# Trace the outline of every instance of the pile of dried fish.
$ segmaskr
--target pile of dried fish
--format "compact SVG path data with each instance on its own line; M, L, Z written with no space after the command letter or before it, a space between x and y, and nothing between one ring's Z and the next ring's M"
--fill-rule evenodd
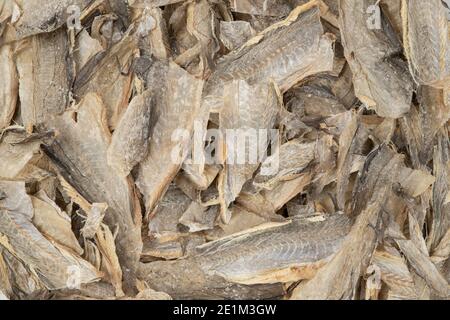
M0 299L446 299L450 297L450 1L433 0L0 0Z

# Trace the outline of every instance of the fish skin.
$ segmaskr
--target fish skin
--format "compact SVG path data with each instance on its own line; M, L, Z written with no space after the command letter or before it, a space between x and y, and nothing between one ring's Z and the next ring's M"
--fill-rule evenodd
M107 153L108 164L115 169L120 176L124 177L128 176L131 171L138 163L144 159L147 154L150 131L151 110L154 102L151 92L148 90L133 98L125 112L112 136L112 140Z
M131 28L119 42L112 46L109 50L100 52L90 59L78 73L73 86L74 97L80 100L88 93L96 93L101 97L106 107L108 125L113 129L115 129L120 119L128 104L131 93L133 73L127 70L131 64L138 50L137 39L134 33L134 29Z
M376 249L378 234L386 227L382 221L383 207L395 181L398 168L402 160L401 156L382 144L367 156L364 167L360 170L358 183L354 186L352 211L350 215L355 222L339 250L329 263L319 270L313 279L301 284L293 291L291 299L296 300L324 299L329 300L352 299L356 297L358 283L363 271L368 267L373 253Z
M17 67L19 79L19 88L20 108L23 124L27 128L49 121L49 116L57 115L63 113L68 106L71 80L70 72L66 59L68 54L69 46L67 35L65 31L61 29L50 33L36 35L27 40L27 45L17 54Z
M375 4L377 0L339 0L339 8L340 16L339 20L344 53L353 73L353 80L356 96L370 108L375 110L379 116L390 118L399 118L405 115L410 109L413 91L413 82L408 70L407 64L395 56L401 52L401 45L390 34L388 24L382 22L382 30L370 29L367 22L370 15L366 13L367 8Z
M44 237L34 226L31 221L33 217L33 209L31 198L26 194L24 182L14 182L0 181L0 190L5 194L0 201L0 234L6 236L7 243L11 248L13 254L30 266L35 270L39 277L45 284L48 289L60 289L65 288L69 285L70 267L78 267L80 271L81 283L88 283L97 280L102 274L86 261L51 242Z
M230 163L227 162L219 180L219 193L222 200L222 218L224 222L228 222L230 217L226 213L229 206L236 198L239 194L245 182L252 178L253 174L257 169L261 161L259 148L267 149L269 141L266 141L265 145L261 145L259 137L259 130L263 130L267 131L274 128L275 123L280 107L278 99L278 94L274 84L250 85L244 81L234 81L225 85L224 92L224 108L220 115L220 127L226 139L226 146L225 151L227 159L225 161L229 160L228 156L232 155L234 162ZM257 158L250 163L250 149L244 146L245 163L239 163L238 155L242 142L239 135L247 130L258 135L258 143ZM235 142L233 138L230 145L229 139L232 132L236 133Z
M320 19L320 9L315 7L303 14L299 7L286 21L276 27L270 27L261 33L252 38L248 42L238 49L233 51L219 61L216 70L209 79L205 87L205 103L212 110L220 110L222 106L223 89L226 84L234 80L246 80L250 85L271 79L278 85L283 93L304 78L317 73L331 71L333 66L333 39L330 34L325 34Z
M409 62L411 73L415 81L421 85L427 85L439 88L448 88L450 85L450 37L446 11L441 0L402 0L403 35L404 39L405 51Z
M157 95L154 110L152 114L152 122L151 137L146 158L141 162L138 171L136 184L144 196L147 214L153 211L155 207L166 191L170 183L174 179L187 155L189 145L194 128L194 124L199 114L203 84L203 80L194 77L171 61L168 66L161 67L168 72L165 77L152 79L160 85L153 87ZM188 137L178 137L180 140L172 139L177 130L186 130ZM181 159L172 159L176 150L180 151Z
M192 298L217 298L217 291L221 289L222 294L229 298L262 298L254 290L274 288L284 280L294 281L302 279L304 274L296 272L296 268L314 269L315 264L321 261L326 260L336 252L351 227L351 220L343 215L332 215L320 221L296 219L285 223L276 223L264 225L197 247L196 253L183 259L171 262L157 262L141 265L139 275L158 290L166 292L175 298L183 297L191 289ZM280 294L279 290L272 289L263 296L267 298L273 298ZM280 278L271 275L284 271L288 274ZM189 269L189 275L185 274Z
M107 126L105 108L98 96L94 94L88 94L78 105L76 113L69 111L60 116L54 118L48 126L58 133L53 143L44 147L45 151L66 181L71 185L90 203L106 203L108 207L104 221L113 230L119 229L116 239L116 246L118 255L122 268L126 291L134 286L134 275L142 248L141 231L141 212L131 177L123 178L116 174L114 169L107 165L107 149L110 143L111 136Z
M48 0L44 1L38 0L16 0L16 2L19 6L21 8L22 14L19 20L14 25L16 32L16 36L18 40L34 35L42 33L49 33L59 28L66 23L69 16L68 12L68 8L73 5L79 8L81 12L92 0Z
M10 124L16 109L16 105L18 98L18 86L17 73L13 58L13 47L10 45L4 45L0 47L0 82L2 85L0 88L0 105L2 106L0 109L0 131L1 131Z

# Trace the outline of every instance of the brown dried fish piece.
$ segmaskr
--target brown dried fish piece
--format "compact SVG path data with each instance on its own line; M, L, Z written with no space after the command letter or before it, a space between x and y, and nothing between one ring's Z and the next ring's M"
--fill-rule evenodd
M5 279L8 283L5 289L6 293L10 296L11 299L33 299L41 297L45 298L45 294L47 290L36 274L27 266L5 248L0 245L0 261L3 261L3 268L2 272L4 272Z
M448 129L444 127L445 130L441 130L438 136L437 143L434 149L433 156L433 174L436 178L433 188L431 201L433 210L430 232L427 241L427 245L431 252L436 246L437 246L440 240L445 234L450 227L450 203L446 202L446 198L450 189L450 168L449 164L450 158L450 142Z
M443 88L450 86L450 37L448 21L444 6L440 0L436 0L410 1L402 0L403 33L405 50L406 55L408 59L412 75L415 81L420 84Z
M282 16L287 15L292 9L291 4L285 1L269 0L232 0L230 4L231 10L234 12L244 13L254 15Z
M268 224L197 247L197 254L174 262L152 263L145 265L141 265L141 275L151 287L168 293L175 298L184 297L189 292L193 298L213 298L218 296L217 290L221 289L223 297L233 298L260 297L275 298L280 292L275 285L280 282L289 282L311 277L319 266L337 251L341 243L351 226L351 221L343 215L334 215L317 220L297 219L284 223ZM273 288L262 296L257 292L264 288ZM189 278L194 281L188 283L185 279L186 270L189 270Z
M26 40L26 44L21 48L17 54L17 67L19 78L20 113L23 124L27 129L33 126L49 121L49 116L60 114L65 111L69 104L69 93L71 81L71 76L66 58L68 54L69 46L66 31L61 29L47 34L42 34L34 36Z
M104 222L113 229L118 228L118 232L116 240L117 252L123 268L124 280L127 285L134 286L133 274L140 255L142 246L141 237L141 215L140 208L131 178L122 178L117 175L114 170L107 165L107 150L111 137L106 120L106 110L99 97L94 94L88 94L80 103L75 111L69 111L58 117L54 118L50 124L58 133L54 143L45 147L45 151L58 169L63 178L90 203L107 203L108 207Z
M34 134L27 134L23 127L13 126L14 127L9 127L0 133L0 178L4 180L23 180L30 181L33 177L33 172L39 171L44 171L34 166L33 163L36 163L37 159L41 158L40 150L40 146L44 141L48 141L52 133Z
M402 41L403 37L403 30L402 7L402 0L381 0L380 4L380 8L394 30L398 37L399 41ZM372 10L369 12L377 14Z
M179 220L179 223L188 228L188 232L192 233L206 230L210 230L214 228L216 220L219 215L220 210L218 206L205 207L201 204L197 202L193 201L183 214Z
M421 251L412 240L406 239L400 230L399 226L393 221L389 226L388 235L394 239L399 248L405 256L411 266L417 273L427 284L431 288L440 296L445 297L449 295L449 288L446 280L439 272L436 267L431 261L428 252Z
M90 0L51 0L43 2L39 0L15 0L21 10L21 15L17 22L14 24L17 34L17 38L20 39L33 35L51 32L59 28L66 23L69 19L73 20L77 18L77 13L80 13L89 4ZM70 10L72 5L74 10Z
M270 219L258 214L248 211L244 209L236 205L231 208L232 214L231 218L228 224L221 224L213 230L206 231L206 236L208 240L217 240L246 230L257 226L266 223L270 222Z
M137 53L137 41L135 36L130 29L119 42L115 44L107 51L102 51L91 58L87 64L81 69L76 78L74 83L73 90L75 97L81 100L87 93L94 93L101 97L106 107L108 125L112 128L116 127L121 116L128 104L131 93L133 75L131 71L131 63L134 57Z
M7 250L12 250L13 254L23 261L34 270L45 284L48 289L59 289L67 287L71 285L72 281L79 281L79 283L88 283L96 280L101 276L100 272L86 261L55 243L52 243L41 235L41 234L33 225L31 221L33 217L33 209L31 200L25 191L25 184L20 182L9 182L1 181L0 188L5 196L0 202L0 233L4 235L9 246ZM73 272L77 272L78 279L73 278Z
M279 298L283 296L286 292L281 284L263 285L252 285L252 286L230 283L218 276L214 275L207 275L201 270L196 262L190 259L181 259L174 261L154 262L140 265L140 277L151 287L155 290L164 292L176 299L258 299ZM188 274L185 272L189 270Z
M219 173L221 169L219 165L205 165L202 173L200 175L198 170L193 170L196 166L187 165L185 162L183 165L183 170L177 177L175 181L180 188L188 195L193 199L191 200L196 200L198 191L203 191L208 189L216 178Z
M220 21L220 40L228 50L233 50L241 46L251 38L255 33L250 23L246 21Z
M416 197L420 195L428 189L435 181L435 177L428 173L422 170L414 170L407 167L400 168L399 177L399 181L403 189L406 194L411 197Z
M352 70L356 96L370 108L375 110L381 117L396 118L402 117L409 111L412 98L413 85L411 77L408 72L407 64L397 56L401 51L401 45L391 37L391 26L384 20L384 16L381 16L380 28L369 23L371 16L366 13L367 9L376 5L377 0L364 0L360 1L350 0L340 0L340 26L343 46L345 50L345 56Z
M147 90L140 95L136 95L130 103L112 136L111 144L108 149L107 157L108 163L121 177L126 177L136 165L144 159L147 154L147 150L149 141L150 129L150 119L152 106L154 103L154 99L150 90Z
M40 191L34 196L30 196L34 211L32 222L41 233L50 240L58 243L74 251L79 255L83 255L83 250L79 244L72 230L71 221L70 217L64 212L42 191Z
M303 121L308 123L314 119L322 119L329 116L347 111L345 107L334 95L327 86L322 84L318 78L316 81L312 81L299 87L293 89L289 91L290 99L287 105L288 109L295 114L300 115Z
M405 261L394 247L389 247L389 250L378 250L374 252L372 262L381 269L381 279L388 287L387 299L392 300L418 299L418 297L415 291L415 285L413 277L408 269Z
M288 180L293 180L301 174L315 158L315 151L317 143L315 141L311 142L300 139L295 139L284 144L277 150L277 154L269 156L263 163L262 167L266 166L270 168L272 162L279 161L278 170L270 175L258 173L254 178L253 183L256 187L261 189L272 190L282 182Z
M366 270L377 243L377 229L380 225L383 206L395 180L395 173L401 161L401 157L386 146L381 146L368 155L364 168L360 172L359 181L354 190L354 210L351 214L357 218L349 233L343 242L340 250L328 264L319 270L314 278L307 282L298 286L294 291L291 299L354 299L357 294L356 289L362 270Z
M177 237L181 234L178 228L179 220L192 202L192 200L177 187L173 184L171 184L155 211L150 217L148 226L149 232L149 236L159 238L162 242L166 239L172 239Z
M187 155L194 128L194 123L199 115L203 81L192 76L173 62L163 69L167 71L164 78L153 79L152 81L157 81L161 84L155 87L156 100L152 118L153 126L147 156L141 163L138 170L137 186L144 195L147 213L151 213L166 191L170 183L175 177Z
M16 109L16 105L18 98L18 86L17 73L14 62L13 57L13 45L4 45L0 47L0 82L2 85L0 88L0 105L2 106L0 109L0 130L2 130L9 125L13 117L14 113Z
M421 86L418 91L419 106L411 108L411 112L401 121L401 127L407 144L411 159L417 169L421 164L425 165L431 160L434 146L436 137L439 131L446 123L450 118L450 105L445 105L445 93L441 90L426 86Z
M215 14L211 5L208 0L197 0L197 1L189 3L187 7L186 28L187 32L193 36L194 36L197 41L196 47L199 47L199 51L198 55L200 60L199 64L197 68L192 67L188 67L187 70L194 74L204 77L210 75L215 66L215 55L220 49L215 33L215 29L216 25L215 20Z
M139 47L144 55L150 56L151 55L158 59L163 60L170 58L172 54L169 39L168 29L163 15L163 11L159 8L153 7L144 7L137 4L131 5L133 16L138 16L135 19L138 26L138 32L141 38L139 42Z
M287 19L269 27L259 34L252 38L245 44L221 59L218 63L217 69L210 77L205 88L205 105L212 110L220 110L223 103L223 90L226 84L234 80L245 80L251 85L273 79L283 93L291 87L308 76L322 72L331 71L333 67L333 44L334 40L332 36L324 33L320 18L320 11L314 1L313 5L307 4L294 9Z
M78 33L75 42L74 58L76 66L76 71L79 72L88 62L92 58L97 54L103 50L103 48L98 40L91 37L89 33L84 29Z
M230 218L228 208L240 193L244 184L251 178L262 160L261 153L265 151L269 145L271 136L269 131L274 127L277 115L280 110L277 89L274 84L250 85L244 81L233 81L224 86L224 107L220 115L220 127L224 134L226 146L224 155L226 164L219 177L218 184L219 196L221 203L221 217L223 222L228 222ZM261 135L261 131L265 139Z

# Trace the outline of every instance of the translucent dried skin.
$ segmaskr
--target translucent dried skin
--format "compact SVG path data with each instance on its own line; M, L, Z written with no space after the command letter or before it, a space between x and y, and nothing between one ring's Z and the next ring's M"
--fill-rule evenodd
M46 239L42 235L34 226L31 221L33 217L33 208L31 200L25 191L25 184L21 182L5 182L1 181L0 188L5 196L0 202L0 233L4 235L14 254L35 270L48 289L59 289L68 287L71 283L71 268L77 268L81 283L88 283L98 279L101 275L92 265L61 247L56 246Z
M450 40L449 25L447 19L447 14L441 0L402 0L402 5L403 31L405 50L409 61L411 72L416 82L422 85L427 85L439 88L446 88L450 86Z
M50 116L61 114L67 108L69 101L69 93L71 77L66 58L69 49L67 36L65 30L58 30L51 33L37 35L30 38L24 48L18 53L17 60L17 67L19 78L19 91L21 116L24 126L28 128L49 121Z
M134 272L142 250L141 231L141 213L131 178L122 178L116 174L114 169L107 165L107 150L111 137L106 122L106 116L104 107L99 97L89 93L78 106L77 112L67 112L51 121L51 127L58 132L55 142L44 149L62 175L89 203L106 203L108 207L105 217L105 221L114 231L118 226L118 232L116 240L117 251L124 273L124 279L128 285L134 286Z
M399 45L390 35L389 25L381 21L381 29L369 29L368 19L371 17L366 12L369 7L375 5L376 0L340 0L340 26L342 42L345 52L345 56L352 70L356 96L379 115L383 117L394 118L402 117L409 111L412 98L413 89L411 76L408 72L407 64L395 55L399 53Z
M145 197L147 214L151 212L166 191L170 183L175 177L180 168L183 161L187 155L190 140L199 112L203 81L192 76L175 64L171 62L167 69L167 73L163 80L159 78L153 80L161 83L155 88L156 98L152 130L147 157L141 162L138 173L137 185ZM185 130L182 135L174 136L177 132L176 130Z

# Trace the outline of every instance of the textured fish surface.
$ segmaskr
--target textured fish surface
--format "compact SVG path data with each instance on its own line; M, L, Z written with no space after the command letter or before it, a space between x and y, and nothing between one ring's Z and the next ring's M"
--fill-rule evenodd
M343 215L332 215L328 217L311 218L304 220L300 219L287 222L264 225L197 247L195 254L184 259L171 262L157 262L146 264L141 264L139 273L140 277L146 280L153 288L169 293L172 297L184 297L190 292L191 298L202 297L216 298L218 289L222 289L222 294L228 298L250 298L249 293L263 290L265 298L274 297L281 292L269 288L276 288L277 283L289 282L312 277L318 267L322 265L339 250L341 244L351 227L351 220Z

